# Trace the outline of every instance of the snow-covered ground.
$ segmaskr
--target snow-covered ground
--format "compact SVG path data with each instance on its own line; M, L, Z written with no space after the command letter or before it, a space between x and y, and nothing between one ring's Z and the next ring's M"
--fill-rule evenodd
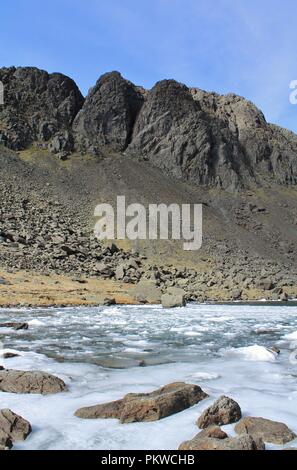
M164 310L156 306L137 306L89 308L0 310L0 323L6 321L29 321L29 330L0 329L0 338L5 350L16 350L22 356L4 361L7 368L47 371L64 379L69 387L68 392L47 396L0 393L0 408L10 408L30 421L34 430L26 442L15 445L15 449L175 449L182 441L193 437L198 431L195 422L202 411L221 394L226 394L239 402L244 415L260 416L284 422L297 434L297 362L293 352L297 347L297 306L281 305L269 306L264 304L256 306L234 304L230 305L195 305L173 310ZM210 398L187 410L157 422L147 423L120 424L115 420L82 420L72 415L78 408L119 398L129 392L145 392L174 381L184 381L198 384L209 394ZM234 434L233 426L225 426L226 433ZM144 360L148 367L138 367L139 362ZM278 354L271 347L277 347L282 351Z

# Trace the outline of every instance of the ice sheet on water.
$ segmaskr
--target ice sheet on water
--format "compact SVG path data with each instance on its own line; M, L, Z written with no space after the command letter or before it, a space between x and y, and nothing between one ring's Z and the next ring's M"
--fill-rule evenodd
M31 320L30 320L27 322L29 326L41 326L45 325L45 322L42 321L38 319L33 319Z
M192 376L189 377L199 380L214 380L220 377L219 374L215 373L200 372L196 372L190 375Z
M230 396L239 402L245 415L261 416L284 422L297 433L296 388L297 366L289 362L288 340L284 340L283 335L290 335L297 331L297 308L279 305L273 307L264 305L254 307L239 305L218 306L210 305L190 305L185 309L175 310L165 314L156 306L96 308L81 308L24 310L20 311L0 310L0 321L37 321L44 324L33 323L27 331L13 332L3 335L5 349L22 352L20 357L5 360L5 367L24 370L43 370L61 377L69 387L69 392L50 396L1 394L1 407L9 407L32 422L33 432L26 442L17 444L18 449L176 449L183 440L191 438L198 432L195 423L200 413L219 396L223 394ZM117 399L130 392L147 392L174 381L183 381L199 384L211 397L190 409L155 423L136 423L125 426L114 420L82 420L74 416L74 411L78 408ZM270 335L256 335L255 329L261 327L274 329L272 340ZM278 357L270 350L273 344L284 341L284 347ZM149 367L130 367L140 362L142 357L146 363L156 364ZM107 364L126 364L123 369L110 369ZM199 332L200 336L184 334L188 332ZM104 366L98 365L103 357ZM59 357L59 363L53 358Z
M283 338L287 340L292 341L296 340L297 342L297 331L295 331L289 334L284 335Z

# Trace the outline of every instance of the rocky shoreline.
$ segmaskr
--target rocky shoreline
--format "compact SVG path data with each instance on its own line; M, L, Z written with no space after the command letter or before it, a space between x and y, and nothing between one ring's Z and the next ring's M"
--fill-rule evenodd
M78 409L72 411L79 427L79 422L85 420L100 420L117 419L124 427L131 423L152 423L184 412L207 401L207 406L203 407L193 420L196 424L198 432L193 438L181 441L178 450L265 450L267 444L277 446L278 450L286 449L295 450L294 445L297 436L285 423L270 419L267 409L263 410L264 416L247 413L246 403L242 412L240 400L236 401L230 394L217 396L216 388L212 389L196 383L181 382L171 382L154 390L147 384L147 392L126 394L122 397L108 401L94 402L89 390ZM22 352L10 350L4 351L5 367L0 367L0 395L5 402L4 394L24 396L29 395L52 396L59 395L70 396L73 385L70 369L67 373L67 377L60 373L55 362L50 367L51 372L25 367L21 360ZM36 432L34 421L28 419L26 413L16 414L13 407L0 409L0 450L9 450L16 444ZM3 321L0 325L0 331L5 328L5 334L29 333L36 323L31 323L28 318L28 323L21 321ZM283 352L275 348L266 348L275 357ZM259 329L257 335L271 334L272 329L268 330ZM100 387L100 372L96 371L96 387ZM37 401L31 404L37 413L41 402ZM110 396L109 380L107 376L107 393L106 397ZM83 382L87 387L89 378L82 376ZM143 361L139 365L139 370L148 365ZM201 374L197 376L197 383L201 378ZM174 371L175 376L179 374Z
M231 303L235 302L251 303L267 301L275 303L296 301L296 293L295 288L286 287L286 289L276 288L269 291L257 289L241 290L241 295L235 296L233 292L213 285L205 296L191 296L187 290L178 286L163 288L157 285L155 280L145 278L136 284L129 283L108 279L81 277L71 277L60 275L44 275L34 272L30 273L26 271L12 272L6 272L0 271L0 304L0 308L31 307L61 307L78 306L125 305L162 304L166 308L182 306L187 302L212 303Z
M243 417L239 404L231 398L226 396L221 396L199 416L196 424L201 431L192 439L181 443L178 450L198 451L205 450L217 451L224 450L265 450L265 443L270 443L282 446L295 440L297 436L283 423L259 417ZM119 419L121 423L146 422L156 421L181 412L209 397L199 386L180 382L169 384L153 392L140 394L130 393L122 399L112 402L79 409L74 413L78 419ZM0 368L0 392L20 394L53 394L63 392L67 393L67 388L64 382L57 377L38 371L19 371ZM27 420L8 409L1 409L0 414L0 450L10 450L15 442L25 440L32 431L31 425ZM236 423L235 428L236 437L231 437L220 427ZM291 446L288 450L297 450Z

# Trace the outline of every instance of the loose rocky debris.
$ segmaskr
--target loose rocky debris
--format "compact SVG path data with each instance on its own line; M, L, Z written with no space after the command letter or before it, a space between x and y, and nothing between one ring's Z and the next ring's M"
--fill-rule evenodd
M228 437L228 435L217 426L211 426L202 431L191 440L183 442L179 447L179 450L249 450L265 450L265 445L260 438L255 438L247 434L236 437Z
M264 441L269 443L278 444L284 444L293 440L297 437L295 433L293 432L283 423L270 420L259 417L245 417L235 426L235 430L237 434L249 434L255 437L260 437Z
M2 323L0 324L0 328L12 328L16 330L27 330L29 327L28 323L12 322L8 322L6 323Z
M224 425L233 423L240 420L242 416L241 409L237 402L230 398L225 396L221 396L215 403L204 411L202 415L198 418L197 425L202 429L206 428L211 425Z
M12 189L14 184L18 186L20 182L8 181L4 177L0 182L1 205L0 212L0 265L7 270L34 272L44 275L66 275L75 279L90 278L115 280L133 288L133 296L138 303L160 303L162 294L164 305L183 305L185 300L202 302L222 297L227 300L242 300L259 288L259 281L272 279L277 288L257 294L271 300L283 298L286 289L297 284L297 273L291 268L256 257L251 258L246 252L236 251L236 259L230 256L228 250L209 240L204 248L210 253L215 251L217 261L206 269L196 269L187 267L177 268L171 265L157 265L153 263L142 254L121 249L114 243L103 244L95 238L83 223L83 217L79 218L70 205L61 199L57 200L48 196L46 200L42 196L38 199L31 193L23 189L17 192ZM171 288L183 290L183 294L172 293L167 298ZM2 163L1 171L8 166ZM18 177L22 180L23 168ZM38 188L38 194L43 190Z
M40 371L24 371L0 369L0 391L9 393L50 394L58 393L66 390L66 384L59 378L50 374Z
M78 417L88 419L108 418L119 419L121 423L126 423L146 421L153 421L161 419L184 410L196 404L209 396L198 386L181 382L177 382L165 386L150 393L137 394L133 393L128 394L122 399L112 402L79 409L75 414Z

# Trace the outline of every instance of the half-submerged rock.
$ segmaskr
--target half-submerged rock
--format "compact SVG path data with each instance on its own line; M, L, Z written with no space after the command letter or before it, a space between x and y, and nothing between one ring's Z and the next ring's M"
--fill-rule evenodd
M199 433L191 440L183 442L179 447L179 450L249 450L265 450L265 446L263 442L260 438L255 438L247 434L236 437L228 437L228 435L217 426L212 426L205 429Z
M121 423L124 423L159 420L166 417L184 410L194 405L204 399L208 396L198 385L188 384L181 382L177 382L165 386L150 393L137 394L133 393L128 394L122 399L108 403L79 409L75 414L78 417L87 419L108 418L115 418L119 419Z
M291 441L297 437L295 433L293 432L283 423L270 420L259 417L245 417L235 426L235 430L237 434L249 434L253 436L262 438L265 442L277 444L281 445Z
M50 374L40 371L25 371L0 369L0 391L9 393L50 394L58 393L66 390L66 384L59 378Z
M233 423L241 419L242 415L240 407L237 402L230 398L225 396L221 396L215 403L204 411L197 421L197 425L202 429L206 428L211 425L224 425Z
M0 323L0 328L12 328L16 330L26 330L29 328L29 324L24 322L23 323L19 322L6 322L4 323Z

